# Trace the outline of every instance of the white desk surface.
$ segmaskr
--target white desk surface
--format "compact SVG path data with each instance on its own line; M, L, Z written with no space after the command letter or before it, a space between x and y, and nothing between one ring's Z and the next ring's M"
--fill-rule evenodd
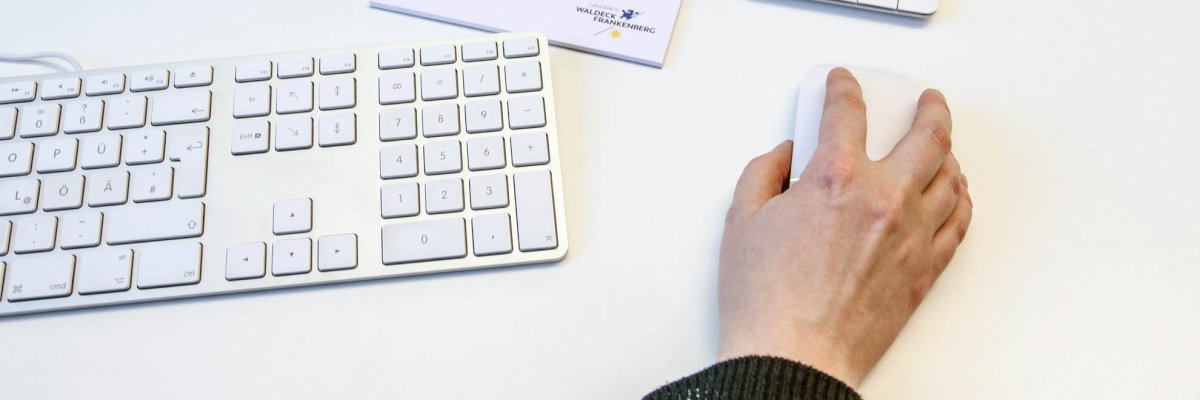
M802 74L812 63L833 62L887 67L934 84L948 94L955 116L955 150L970 180L976 207L973 227L958 256L861 390L871 399L1200 398L1200 156L1196 115L1200 110L1200 61L1196 52L1198 3L1160 0L1081 7L1072 2L942 0L942 11L928 23L791 0L694 0L684 4L664 70L659 70L562 49L552 49L572 249L559 264L136 305L0 319L0 396L7 398L193 398L630 399L712 362L716 350L716 262L723 215L743 162L791 135L795 89ZM371 9L364 0L64 1L5 1L0 51L62 50L95 68L476 34L466 29ZM0 75L39 74L42 68L0 64Z

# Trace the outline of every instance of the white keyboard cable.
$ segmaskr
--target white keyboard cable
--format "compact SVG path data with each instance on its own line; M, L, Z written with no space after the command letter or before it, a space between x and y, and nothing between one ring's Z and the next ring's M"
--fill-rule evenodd
M61 60L67 63L76 71L82 71L84 68L72 57L65 53L54 51L47 51L45 52L39 52L18 54L4 53L0 53L0 62L30 62L45 58L52 58Z

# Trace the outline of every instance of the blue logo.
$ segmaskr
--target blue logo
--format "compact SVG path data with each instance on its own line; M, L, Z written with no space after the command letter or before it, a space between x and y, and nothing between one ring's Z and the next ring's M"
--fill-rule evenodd
M642 14L642 12L636 12L635 10L631 9L629 10L622 10L622 13L621 18L623 18L627 20L630 20Z

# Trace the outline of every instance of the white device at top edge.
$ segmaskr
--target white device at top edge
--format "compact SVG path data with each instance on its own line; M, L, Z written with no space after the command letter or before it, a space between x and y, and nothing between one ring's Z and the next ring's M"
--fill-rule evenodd
M906 78L894 74L856 67L849 67L850 71L859 81L867 108L867 126L866 153L871 160L879 160L886 156L910 129L916 113L918 100L923 91L921 86ZM826 91L827 76L835 65L817 65L808 70L798 92L791 178L793 182L798 179L816 150Z
M820 2L847 6L894 14L920 18L927 18L936 13L939 4L939 0L812 0Z

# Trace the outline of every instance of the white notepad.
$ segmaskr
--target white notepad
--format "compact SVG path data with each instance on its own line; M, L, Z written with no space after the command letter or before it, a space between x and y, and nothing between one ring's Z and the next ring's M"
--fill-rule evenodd
M545 33L552 44L661 68L680 7L681 0L624 0L620 2L605 0L369 0L372 7L394 11L494 32L509 31L539 31Z

